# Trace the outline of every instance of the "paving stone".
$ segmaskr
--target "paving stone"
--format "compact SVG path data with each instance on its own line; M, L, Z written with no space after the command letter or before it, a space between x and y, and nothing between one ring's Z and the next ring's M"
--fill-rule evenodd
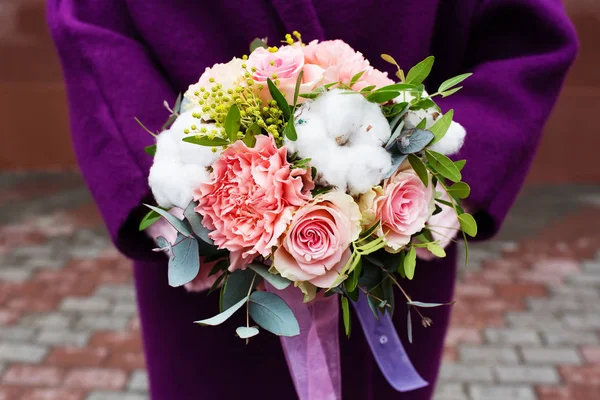
M0 329L0 341L30 341L35 335L35 329L22 327L18 326L7 326L9 327L4 327Z
M89 297L85 298L77 297L66 297L63 301L60 307L61 310L70 311L77 311L83 313L108 311L111 307L111 303L108 299L101 297Z
M84 392L77 390L62 389L52 388L50 389L34 389L26 390L23 394L21 400L84 400Z
M127 376L123 370L102 368L81 368L79 369L70 371L65 378L65 384L67 387L87 389L93 389L118 390L124 388L127 381Z
M468 390L471 400L536 400L537 398L533 387L525 385L513 385L509 386L497 385L492 385L470 384Z
M35 363L40 362L45 356L48 350L46 347L37 345L4 341L0 343L0 361L7 362L12 362Z
M135 302L135 292L134 288L130 285L122 285L104 284L106 285L101 285L96 289L95 296L101 296L113 299L117 299L130 300L131 302Z
M600 287L600 273L592 273L588 272L586 273L578 274L570 277L569 279L572 283L576 284L587 285L596 287Z
M576 349L570 348L525 348L521 349L525 362L529 364L548 364L553 365L576 364L581 364L582 358Z
M559 329L541 332L541 336L545 342L552 346L564 345L599 344L598 334L593 332L583 332L570 330L559 328Z
M529 328L550 330L555 329L559 329L562 327L562 323L560 319L550 316L544 315L540 315L536 313L518 313L510 312L506 314L506 319L511 326L517 328Z
M441 366L440 375L440 380L448 382L493 382L493 375L491 367L485 365L474 367L473 365L465 364L445 364Z
M120 301L113 307L112 312L114 315L118 315L131 316L137 314L137 305L138 304L129 302Z
M551 367L539 366L495 366L495 373L501 383L524 383L539 384L556 383L560 382L560 378L556 370Z
M3 266L0 269L0 282L3 281L18 283L22 283L29 279L31 275L31 271L22 268L16 267L7 267Z
M461 345L459 348L459 356L461 361L476 364L480 363L490 365L495 365L499 363L504 364L517 364L519 360L517 353L514 348L506 347L480 346L473 346Z
M148 396L141 394L128 393L116 392L111 392L104 391L100 392L93 392L88 396L86 400L148 400Z
M564 320L567 326L573 329L578 331L583 330L588 331L592 331L600 329L600 314L595 314L587 313L583 315L567 315L563 317Z
M81 317L81 319L77 322L76 327L77 330L124 330L127 325L129 318L125 316L103 315L86 314Z
M591 287L573 286L568 286L563 285L556 287L550 287L551 294L560 297L558 298L567 299L573 298L576 299L596 299L600 297L600 291L596 288Z
M462 384L456 383L441 383L436 386L435 393L432 400L469 400L466 394Z
M90 338L91 334L90 332L76 332L66 329L52 329L43 329L37 337L36 341L43 344L62 345L69 345L82 346L86 344Z
M130 391L134 391L147 392L148 390L148 379L146 371L142 370L137 370L133 372L129 381L128 388Z
M34 327L41 328L67 328L72 324L73 320L73 316L65 313L53 312L54 313L37 314L33 314L25 316L21 321L21 325Z
M489 328L484 330L486 340L490 343L494 344L511 345L541 345L540 337L536 330L530 329L495 328Z
M61 383L64 373L60 368L44 366L30 365L16 365L9 367L2 377L2 383L11 385L32 386L55 386Z

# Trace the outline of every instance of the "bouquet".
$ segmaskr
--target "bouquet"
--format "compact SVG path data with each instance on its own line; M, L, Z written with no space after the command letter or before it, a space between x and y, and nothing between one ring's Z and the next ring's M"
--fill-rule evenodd
M476 220L461 207L471 188L460 179L465 160L453 161L447 157L459 151L467 132L453 120L453 110L443 114L433 99L454 94L470 73L448 79L431 95L423 85L435 61L430 56L405 73L391 56L384 54L383 59L397 67L396 82L374 67L363 56L341 40L304 42L296 31L278 47L269 47L264 38L253 41L249 55L209 67L172 108L164 103L171 114L161 133L147 150L155 159L148 178L156 202L139 227L150 230L160 218L175 228L172 235L157 236L158 250L169 254L169 285L220 292L220 311L213 317L195 322L209 327L221 324L237 312L245 313L245 322L235 333L246 341L264 329L281 337L300 398L329 398L339 391L339 366L331 365L328 346L336 346L339 303L346 332L350 336L350 304L354 305L380 367L384 370L386 357L398 365L404 350L389 318L401 302L408 307L408 340L412 341L411 312L417 312L425 328L434 322L425 315L428 307L446 306L413 300L402 288L401 280L414 278L418 258L445 257L445 248L460 231L463 237L476 235ZM408 390L427 385L409 365L383 373L398 390ZM379 343L390 345L383 351L370 342L373 329L379 332ZM394 298L396 292L403 296L402 302Z

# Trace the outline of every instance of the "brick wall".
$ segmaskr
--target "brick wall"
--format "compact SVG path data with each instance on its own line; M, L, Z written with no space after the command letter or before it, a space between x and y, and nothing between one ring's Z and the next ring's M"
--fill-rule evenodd
M75 164L70 142L66 112L66 101L59 64L44 22L44 0L0 0L0 92L0 118L3 134L9 145L0 147L0 169L73 169ZM597 41L600 36L600 0L564 0L578 30L582 45L580 57L570 74L559 102L547 127L541 147L528 182L568 182L575 181L600 182L600 170L595 163L595 149L600 148L600 133L597 127L594 105L600 101L600 52ZM568 165L561 161L566 156L572 158ZM577 147L569 143L577 135ZM32 119L32 106L36 113Z

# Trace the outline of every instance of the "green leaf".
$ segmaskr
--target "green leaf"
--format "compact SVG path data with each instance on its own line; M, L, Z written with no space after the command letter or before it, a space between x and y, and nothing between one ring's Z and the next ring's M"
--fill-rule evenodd
M249 314L256 323L264 329L280 336L296 336L301 332L297 321L292 311L286 303L278 296L270 292L256 291L250 295L249 310Z
M255 38L250 44L250 53L251 53L258 48L267 48L268 46L265 38L265 40L259 38Z
M229 266L229 260L225 259L222 260L218 261L213 267L209 273L208 277L209 276L215 275L215 274L228 268Z
M247 339L255 336L259 334L259 329L255 327L251 327L241 326L236 329L236 334L242 339Z
M385 297L384 297L387 302L387 303L391 306L387 308L390 316L394 316L393 315L395 308L395 301L394 297L393 284L391 279L389 278L388 278L383 281L382 285L382 289Z
M293 141L297 141L297 133L295 129L294 122L293 118L287 122L284 132L284 135L289 139Z
M377 92L398 91L398 92L409 91L418 91L418 86L413 84L400 83L398 84L393 84L381 87L374 91Z
M362 93L369 92L376 88L376 86L374 85L369 85L371 86L364 87L360 92Z
M426 150L427 157L431 167L441 175L446 178L454 182L458 182L463 178L460 172L453 162L449 158L442 154L431 150Z
M197 206L197 202L191 201L184 211L184 216L189 223L195 235L202 239L206 244L214 245L214 241L208 236L210 232L202 223L203 217L193 209Z
M244 136L243 141L246 146L250 148L254 147L256 143L256 138L260 133L260 128L257 123L254 123L248 127Z
M433 254L438 257L442 258L446 257L446 253L445 251L439 244L435 243L426 243L426 248Z
M397 62L395 61L393 57L387 54L381 54L381 58L387 62L396 66L398 66Z
M467 213L463 213L458 216L458 218L461 228L462 231L468 235L474 238L477 234L477 225L475 220L472 215L471 215Z
M433 56L429 56L424 60L420 62L412 68L411 68L406 77L406 83L413 84L417 85L422 83L426 79L430 73L435 59Z
M412 321L410 311L410 307L408 308L407 321L407 334L409 343L413 344L412 343L413 341L412 332Z
M422 130L426 129L427 121L426 117L425 119L424 117L416 126L415 128L421 130Z
M411 166L425 186L428 187L429 181L429 175L427 171L426 167L422 160L417 156L413 154L408 154L408 160Z
M375 300L370 296L367 296L367 299L369 307L371 310L374 316L378 321L379 319L379 314L377 306L377 304L375 304Z
M146 204L143 204L148 207L152 210L159 214L163 217L180 233L184 236L189 237L193 236L193 235L189 227L182 221L164 209Z
M276 86L270 78L267 78L267 83L270 93L272 97L276 102L278 106L282 111L284 116L287 120L291 119L291 113L289 105L286 100L284 96L281 92Z
M300 97L308 99L313 99L317 98L320 94L321 93L302 93L298 95Z
M410 106L410 109L414 110L427 109L431 108L436 106L435 102L429 98L425 98L418 101Z
M448 91L442 92L439 94L443 97L447 97L457 92L463 88L462 86L458 87L457 87Z
M295 110L295 108L297 104L297 100L299 93L300 88L302 81L304 72L305 71L301 70L296 82L293 99L293 106Z
M166 122L162 125L161 130L162 131L166 130L166 129L170 128L177 118L178 116L175 114L171 114L173 115L170 115Z
M267 267L261 264L253 263L248 265L248 269L249 268L258 274L278 290L282 290L288 287L292 282L278 274L274 274L270 273Z
M351 324L350 315L349 304L348 300L346 296L341 296L341 303L343 315L343 319L345 330L347 337L350 337L351 329Z
M161 218L161 215L154 211L155 210L150 210L143 218L140 223L139 227L139 231L143 231L156 222Z
M224 128L231 144L237 140L237 135L240 128L241 122L241 117L239 109L237 105L233 104L229 110L225 120Z
M229 144L229 141L226 139L218 137L210 138L206 136L197 137L193 136L183 137L182 141L190 143L205 146L215 147L218 146L223 146Z
M247 269L245 270L236 270L228 276L224 284L222 298L220 306L220 311L225 310L235 304L241 299L247 297L253 280L255 280L255 284L258 283L254 278L255 274L253 271Z
M438 92L444 92L460 83L472 75L472 73L465 73L449 79L443 82L438 89Z
M434 144L443 138L451 124L454 112L452 109L446 113L432 125L429 129L434 135L434 139L430 144Z
M406 276L407 279L412 280L414 276L416 265L416 252L414 248L415 247L411 247L407 254L406 253L403 264L404 264L404 272Z
M151 156L155 156L156 151L157 147L155 143L154 145L145 146L144 151Z
M455 166L457 167L459 171L463 171L462 170L466 164L466 160L459 160L454 162Z
M463 182L458 182L456 183L455 183L451 186L447 188L448 193L453 197L457 199L464 199L468 197L470 193L470 187L467 183Z
M398 272L403 279L406 279L406 275L404 269L405 252L401 252L397 254L401 255L400 256L398 260L398 263L396 268L396 272Z
M174 105L173 109L174 113L179 114L181 110L181 106L183 98L183 97L182 93L179 93L176 99L175 105Z
M410 301L412 302L408 302L408 304L414 306L418 307L431 308L443 306L451 304L452 303L428 303L416 301Z
M186 237L179 234L175 243L172 247L172 253L168 265L168 281L170 286L177 287L184 285L192 281L198 274L200 267L200 255L197 240L193 237Z
M211 287L207 293L207 295L209 295L220 287L221 288L220 293L220 294L222 298L223 290L223 286L219 286L222 282L228 275L227 271L226 271L218 277ZM220 299L219 304L221 304L221 300Z
M401 92L395 91L382 91L380 92L373 92L367 96L366 97L367 100L371 102L378 103L384 103L393 99L397 97L400 93Z
M358 257L358 262L349 277L345 282L344 280L344 285L347 291L350 292L354 292L356 289L358 285L359 278L361 274L362 270L362 262L361 257Z
M226 310L218 314L213 317L206 319L193 322L205 326L216 326L224 322L229 318L247 302L248 296L246 297L242 299L237 303L232 306Z
M359 80L366 71L367 70L363 70L354 75L351 79L349 85L351 87Z

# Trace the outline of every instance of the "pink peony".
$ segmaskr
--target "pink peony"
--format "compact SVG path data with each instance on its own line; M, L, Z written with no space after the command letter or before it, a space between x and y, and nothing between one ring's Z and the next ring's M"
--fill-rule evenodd
M278 88L286 97L289 102L292 99L298 77L304 66L304 55L299 46L282 46L276 52L272 52L264 48L259 48L253 51L248 58L247 65L252 72L252 79L258 83L263 85L260 95L263 100L271 98L267 86L267 79L278 80L279 84Z
M295 214L281 246L275 251L273 265L281 275L295 282L309 282L318 287L326 288L332 285L351 256L349 245L358 238L361 230L360 221L360 210L352 197L342 192L335 191L318 196L313 201L302 207Z
M335 82L349 83L353 76L362 71L365 71L353 88L358 91L365 87L373 85L380 87L393 84L393 80L389 79L385 73L373 68L360 52L356 51L346 43L340 40L322 41L324 42L313 41L303 48L305 59L305 78L309 78L313 81L317 81L319 73L321 74L320 84L327 84Z
M453 208L439 203L442 211L435 215L434 215L428 220L427 225L431 232L433 238L442 248L446 248L452 241L460 229L460 224L457 217L456 212ZM424 248L416 248L417 256L425 260L430 260L438 258ZM438 187L442 193L440 198L443 200L450 201L448 194L443 189Z
M194 197L199 203L195 210L204 216L203 223L211 231L210 236L218 247L228 249L231 253L231 271L242 268L258 255L268 256L291 220L295 210L312 198L310 192L315 186L307 169L292 169L286 158L286 147L277 148L272 137L259 135L254 148L249 148L241 141L237 141L222 153L222 157L212 165L211 182L203 183L195 190Z
M431 216L435 208L434 201L434 192L431 184L426 188L420 179L411 168L397 173L384 182L384 187L375 187L361 197L360 204L363 215L363 225L368 226L379 220L381 223L377 233L380 237L385 236L387 243L386 249L391 252L397 252L410 241L411 236L423 229L427 221Z

